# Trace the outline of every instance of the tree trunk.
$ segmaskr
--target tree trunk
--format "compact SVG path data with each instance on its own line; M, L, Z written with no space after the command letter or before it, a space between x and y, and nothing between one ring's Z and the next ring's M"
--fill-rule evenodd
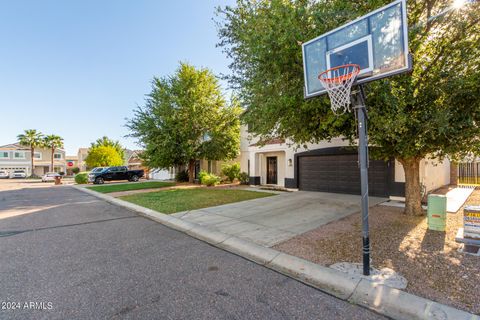
M52 148L51 159L51 165L50 172L54 172L54 154L55 148Z
M188 166L189 183L194 183L194 178L195 164L195 160L190 160Z
M422 194L420 180L420 158L408 158L406 159L398 159L404 168L405 176L405 209L404 213L407 215L424 215L423 209L421 203L422 198Z

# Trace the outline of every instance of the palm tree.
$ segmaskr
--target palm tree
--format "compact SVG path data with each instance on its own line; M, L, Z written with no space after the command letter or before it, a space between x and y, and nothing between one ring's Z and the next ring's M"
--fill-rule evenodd
M17 136L20 145L25 146L30 148L31 154L31 175L29 176L33 176L34 170L34 151L36 147L38 147L42 146L43 142L43 134L34 129L24 130L24 134L21 134Z
M59 148L63 148L64 144L63 142L63 138L57 135L48 135L43 138L43 146L46 148L50 148L51 150L51 163L50 172L54 172L54 156L55 150Z

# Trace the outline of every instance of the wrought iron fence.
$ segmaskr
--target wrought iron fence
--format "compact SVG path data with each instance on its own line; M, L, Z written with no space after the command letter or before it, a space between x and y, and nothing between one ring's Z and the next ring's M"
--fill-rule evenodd
M480 186L480 162L475 161L473 162L469 162L459 163L458 166L458 183L459 185L463 185Z

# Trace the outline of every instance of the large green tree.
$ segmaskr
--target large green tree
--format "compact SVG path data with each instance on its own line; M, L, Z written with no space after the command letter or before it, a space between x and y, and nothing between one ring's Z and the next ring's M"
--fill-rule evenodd
M113 146L107 145L108 146L102 145L98 146L95 146L90 149L85 160L85 162L89 168L100 167L119 166L123 165L124 161L123 157L119 153L117 149Z
M51 150L51 162L50 171L53 172L54 170L54 155L56 150L60 148L63 148L64 144L63 142L63 138L57 135L51 134L52 135L47 135L43 137L43 141L42 146Z
M29 129L24 131L24 133L17 136L18 141L20 145L25 146L30 148L31 162L31 176L34 176L34 154L35 148L39 147L43 147L43 142L44 142L42 133L39 132L35 129Z
M409 73L374 82L366 85L370 144L376 146L374 156L385 159L394 157L400 161L405 171L406 214L422 214L419 169L421 159L425 157L444 157L459 158L470 152L478 153L480 149L480 95L480 3L468 3L460 8L454 8L451 1L437 0L408 1L408 9L410 50L413 58L413 70ZM220 45L231 60L232 75L228 78L232 85L239 89L239 96L248 109L242 119L249 124L251 132L267 139L274 135L292 139L299 144L344 136L354 141L355 135L353 114L336 116L330 111L328 97L303 100L303 71L301 47L302 43L390 2L389 0L332 1L290 0L238 0L235 7L218 8Z
M96 142L91 143L91 147L106 146L110 146L115 148L120 156L121 156L123 159L125 155L125 151L123 147L118 140L113 140L107 137L108 136L104 136L94 141Z
M172 166L188 165L189 179L193 183L195 161L199 159L218 160L234 159L238 155L239 149L239 134L240 124L239 117L241 109L234 98L231 103L227 103L221 91L217 78L207 69L198 69L186 63L182 63L173 75L154 79L152 83L152 90L148 97L144 106L137 109L133 118L128 121L127 126L132 132L131 136L138 138L145 150L142 154L143 161L149 168L168 168Z

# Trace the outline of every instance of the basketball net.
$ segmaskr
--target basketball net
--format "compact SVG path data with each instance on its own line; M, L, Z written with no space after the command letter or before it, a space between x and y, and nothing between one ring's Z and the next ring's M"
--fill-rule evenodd
M357 76L360 72L360 66L355 64L348 64L332 68L321 73L318 78L327 92L331 101L331 107L333 112L338 115L350 111L350 107L351 101L350 102L351 88L355 81Z

